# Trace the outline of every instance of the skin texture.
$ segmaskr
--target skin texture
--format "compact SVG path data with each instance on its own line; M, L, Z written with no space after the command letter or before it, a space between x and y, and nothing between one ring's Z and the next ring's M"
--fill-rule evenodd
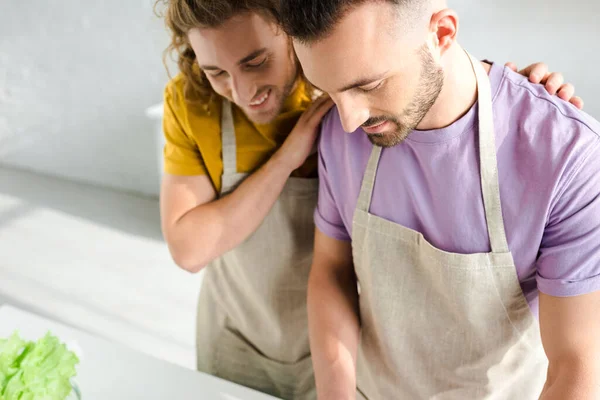
M417 18L409 29L398 18L388 2L366 2L346 14L329 35L315 42L294 44L299 59L308 79L331 96L338 107L344 130L351 133L362 126L373 143L383 146L396 145L405 138L405 129L412 125L417 129L438 129L450 125L466 113L476 101L476 82L468 57L457 42L458 14L447 7L444 1L431 1L422 18ZM351 247L347 243L330 238L317 229L308 294L310 337L319 399L355 399L356 375L356 358L360 326L357 309L357 290L353 267ZM597 339L600 334L600 323L597 316L600 305L600 292L565 299L540 294L540 322L543 345L550 362L547 381L541 399L591 399L600 397L600 346ZM552 76L538 69L536 81L545 83L550 92L562 92L563 96L573 95L572 88L559 83L561 75ZM369 127L383 118L389 122L375 135L369 132ZM444 83L441 91L433 77L441 73ZM429 52L430 61L422 56L423 51ZM417 108L420 113L409 113ZM418 114L419 120L410 117Z
M291 93L298 74L298 67L288 38L278 27L258 14L242 14L232 18L217 28L193 28L187 36L196 55L198 64L205 72L212 87L217 93L238 105L250 119L257 123L268 123L280 113L286 97ZM270 90L270 95L265 106L258 110L249 105Z

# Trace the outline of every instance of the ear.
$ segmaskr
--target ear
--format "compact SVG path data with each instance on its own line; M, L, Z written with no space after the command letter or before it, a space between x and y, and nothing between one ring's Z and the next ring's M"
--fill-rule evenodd
M444 9L432 15L430 23L430 31L432 42L432 49L434 53L441 57L456 41L459 24L458 14L454 10L448 9Z

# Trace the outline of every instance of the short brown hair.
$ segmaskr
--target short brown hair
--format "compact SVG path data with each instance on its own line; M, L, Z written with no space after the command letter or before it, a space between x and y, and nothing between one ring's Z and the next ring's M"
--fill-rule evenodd
M320 40L328 36L334 27L346 14L346 13L363 4L369 2L369 0L280 0L280 24L289 36L303 43L308 43ZM427 2L424 0L370 0L370 2L388 3L397 6L398 11L403 13L419 10Z

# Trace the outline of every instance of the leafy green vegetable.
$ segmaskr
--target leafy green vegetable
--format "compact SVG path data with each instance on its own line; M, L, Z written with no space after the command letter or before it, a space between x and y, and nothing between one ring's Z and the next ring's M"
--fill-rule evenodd
M72 390L70 380L76 373L75 366L79 361L76 355L70 351L54 336L49 333L44 337L36 342L26 342L15 332L9 339L0 339L0 400L64 400Z

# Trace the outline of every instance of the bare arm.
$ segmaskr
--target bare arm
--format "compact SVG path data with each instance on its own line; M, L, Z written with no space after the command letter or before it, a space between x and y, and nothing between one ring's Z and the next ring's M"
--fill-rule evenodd
M318 395L318 398L331 400L354 399L356 395L356 359L359 337L358 298L356 280L353 267L351 246L349 242L339 241L328 237L317 229L315 239L315 252L309 281L308 296L309 334Z
M562 298L540 294L540 323L543 344L550 363L546 384L540 400L577 400L596 399L600 398L600 319L598 315L600 311L600 291L590 294L576 297Z
M318 132L317 128L322 118L333 104L328 98L321 98L314 103L302 116L282 146L267 163L249 177L229 195L219 199L208 176L182 176L166 175L163 181L161 191L161 215L162 229L172 255L178 265L191 272L197 272L217 257L237 246L256 230L270 210L281 192L291 172L301 166L310 154Z
M274 157L255 173L250 176L235 190L229 195L217 200L215 191L208 176L184 176L166 175L163 180L161 191L161 210L163 231L171 253L177 264L191 272L197 272L215 258L236 246L256 230L271 208L278 197L291 171L286 165Z

